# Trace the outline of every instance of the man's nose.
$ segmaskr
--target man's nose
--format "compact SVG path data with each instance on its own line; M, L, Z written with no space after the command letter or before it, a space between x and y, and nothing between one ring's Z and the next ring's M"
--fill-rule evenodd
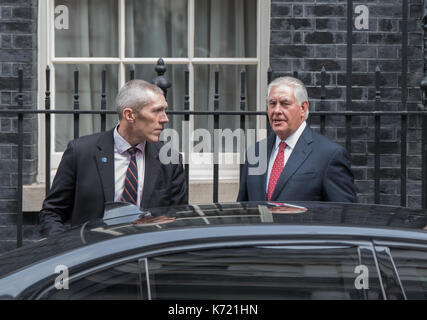
M160 121L162 123L167 123L168 121L168 117L165 111L164 111L161 116Z
M271 108L274 113L277 112L281 111L280 104L280 102L276 102L275 104L271 106Z

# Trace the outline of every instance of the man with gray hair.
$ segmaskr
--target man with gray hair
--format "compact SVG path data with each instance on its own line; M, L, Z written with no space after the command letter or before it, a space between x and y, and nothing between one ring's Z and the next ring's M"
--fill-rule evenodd
M307 90L301 81L292 77L280 77L271 82L268 88L268 115L270 126L275 133L254 145L255 150L249 151L242 172L239 192L237 201L316 201L357 202L354 180L350 167L349 155L344 148L312 130L305 121L308 117L309 111L309 106ZM249 157L254 154L258 154L266 163L264 171L257 174L253 167L260 164L252 162Z
M39 216L42 236L48 236L65 231L64 222L70 221L72 226L79 225L89 220L103 217L105 202L120 201L132 203L143 209L155 207L186 204L188 197L187 187L180 154L180 163L163 164L159 158L159 152L164 143L158 141L164 124L168 122L166 111L168 106L162 91L159 87L142 80L130 80L120 90L116 99L119 122L115 129L75 139L69 143L64 153L49 193L44 202Z

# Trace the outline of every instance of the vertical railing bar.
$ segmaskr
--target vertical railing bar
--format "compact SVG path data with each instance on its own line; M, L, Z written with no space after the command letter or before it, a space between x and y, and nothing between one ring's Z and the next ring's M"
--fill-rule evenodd
M376 111L380 111L381 99L380 83L381 75L381 71L379 67L380 66L376 66L375 73L375 89L376 87L375 96L375 109Z
M320 117L320 133L323 135L325 135L326 127L326 117L323 113Z
M347 85L346 90L346 110L348 111L352 109L352 46L353 38L352 40L353 22L353 0L347 0L347 49L346 68L347 72L346 73L346 81Z
M23 214L22 210L23 206L22 204L23 198L23 145L23 113L18 113L18 164L17 199L17 248L21 247L23 243ZM23 71L21 66L18 71L19 92L17 98L19 109L22 109L23 105Z
M423 209L427 209L427 113L425 113L421 116L422 118L422 171L422 207Z
M378 205L380 202L380 169L381 165L380 152L380 128L381 120L379 115L375 115L374 120L375 124L374 149L374 202ZM377 64L375 71L375 110L378 111L380 110L381 102L381 92L380 88L381 72L379 67Z
M101 109L102 111L106 110L106 65L104 65L102 71L102 84L101 103ZM103 113L101 115L101 132L104 132L106 129L106 115L107 114Z
M346 148L349 154L351 154L351 144L352 126L352 115L347 114L345 117L346 119Z
M422 173L422 208L427 210L427 155L426 157L427 149L427 113L422 114L420 119L422 124L422 143L421 147ZM420 83L422 104L422 110L427 111L427 0L423 0L423 16L422 20L423 26L423 48L424 58L423 60L424 64L423 66L424 76Z
M271 65L268 69L267 74L267 79L268 85L273 81L274 73L271 67ZM268 136L272 134L273 132L272 128L271 127L269 122L268 115L266 116L267 130L267 134ZM268 113L268 103L266 100L266 110ZM267 99L268 101L268 96Z
M187 188L191 187L190 186L189 177L189 172L190 150L190 145L191 140L189 136L185 137L188 139L185 144L185 160L184 165L186 178ZM189 71L187 68L184 72L185 78L185 91L184 104L184 108L185 112L190 110L190 105L189 84ZM185 114L184 119L187 124L189 124L190 119L190 115L189 114ZM185 128L190 128L186 126L185 126Z
M402 110L408 110L406 105L408 92L407 91L407 82L408 60L408 0L403 0L402 3L402 46L401 50L402 58L402 66L401 75L402 83L401 81L402 99Z
M244 66L241 72L240 85L241 89L240 102L240 111L246 111L246 72ZM243 169L244 163L245 154L245 150L244 146L246 145L246 135L243 135L243 139L245 139L245 141L240 141L240 148L239 152L241 157L244 159L240 159L239 178L240 180L241 178L241 174ZM240 127L243 132L246 132L246 119L245 115L241 115L240 118Z
M79 87L78 89L79 83L79 71L77 65L74 72L74 110L77 111L79 110L79 93L78 95ZM78 138L79 136L79 114L76 112L74 115L74 139Z
M326 70L323 64L321 72L321 101L320 103L322 112L324 110L325 110L326 89L325 87L326 85ZM325 134L325 130L326 124L325 126L326 119L325 115L321 115L320 120L320 131L323 136Z
M132 63L130 70L130 80L134 80L135 78L135 67Z
M380 125L381 119L380 121L380 116L376 114L374 118L375 118L375 135L374 148L375 152L374 159L374 200L375 204L379 204L380 202Z
M407 169L407 115L402 113L401 118L401 205L402 207L406 207L407 201L406 196L407 198L407 189L406 185L407 181L407 177L406 173Z
M217 135L219 127L219 115L215 113L214 118L214 158L213 156L214 162L214 170L213 174L214 178L213 199L213 202L216 203L218 202L218 193L219 165L218 167L219 153L218 147L219 141L218 142L219 137ZM218 66L215 72L215 84L214 107L214 111L219 111L219 71Z
M50 190L50 170L51 164L50 160L51 146L51 121L50 117L51 117L50 113L45 113L45 126L46 130L45 137L45 147L46 145L45 154L45 185L45 196L47 196ZM50 110L51 103L50 90L50 69L48 65L46 68L46 80L45 103L45 110Z
M23 226L23 214L22 210L23 192L23 113L18 113L18 174L17 207L17 246L18 248L22 246L23 230L22 232Z
M346 149L349 155L350 154L351 156L351 144L352 126L352 116L348 114L345 116L346 122Z

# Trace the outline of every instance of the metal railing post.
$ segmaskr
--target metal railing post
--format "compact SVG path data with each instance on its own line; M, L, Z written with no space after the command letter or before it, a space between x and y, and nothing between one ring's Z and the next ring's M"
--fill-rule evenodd
M187 186L188 189L190 187L189 176L189 172L190 150L190 145L191 141L190 136L189 137L190 132L185 132L184 136L186 141L185 142L185 151L184 149L185 155L184 164ZM189 111L190 110L190 106L189 83L189 71L187 68L184 73L185 83L184 109L185 111ZM183 130L189 129L189 126L190 116L187 112L184 116L185 123L189 125L184 126Z
M79 110L79 71L77 65L76 68L74 72L74 110ZM79 136L79 114L75 112L74 117L74 139L78 138Z
M268 85L273 81L274 73L271 67L269 67L268 70L267 75L267 79ZM269 121L268 116L266 117L267 127L267 136L271 135L273 132L272 128L271 127ZM268 111L268 102L266 102L266 111ZM268 97L265 98L268 99Z
M214 114L214 140L213 171L214 184L213 187L213 202L216 203L218 202L218 198L219 188L218 184L219 176L219 152L218 148L219 144L219 136L218 132L219 126L219 114ZM214 107L214 111L219 111L219 71L218 66L215 72L215 84Z
M422 143L421 147L422 163L422 208L427 210L427 146L427 115L423 114L421 117L422 123ZM425 112L427 109L427 0L424 0L424 12L423 16L424 30L424 76L420 84L422 96L422 108Z
M21 247L23 243L23 213L22 209L23 193L23 143L24 145L23 136L23 113L19 112L18 115L18 164L17 199L17 248ZM23 105L23 72L22 68L19 68L18 73L19 88L19 92L17 98L19 109L22 109Z
M353 32L353 0L347 0L347 45L346 68L346 111L352 110L352 46L353 38L352 40Z
M156 85L162 89L164 93L165 99L167 96L167 92L168 88L170 88L172 84L171 83L164 75L166 73L167 69L165 65L163 58L159 58L156 65L155 70L157 74L157 78L156 76L152 81L152 83Z
M241 72L240 83L240 111L244 112L245 110L246 112L246 72L244 67ZM240 159L239 174L239 181L240 181L243 168L244 164L245 154L246 139L246 135L243 136L244 141L240 141L240 150L239 148L240 157L243 157L243 159ZM246 118L244 114L243 113L240 117L240 129L244 131L245 133L246 127Z
M45 196L47 196L50 190L50 170L51 164L50 160L51 144L51 118L50 113L46 113L45 116L45 174ZM45 110L50 110L51 103L50 90L50 69L48 65L46 68L46 80L45 103Z
M324 66L322 66L321 73L321 97L320 95L321 100L320 104L321 108L321 110L325 110L326 89L325 87L326 85L326 70ZM320 132L323 136L325 134L326 120L324 115L321 115L320 120Z
M374 145L374 203L379 204L380 202L380 166L381 168L380 159L380 130L381 120L379 115L375 113L374 120L375 124ZM380 108L381 98L380 83L381 75L381 71L378 65L375 72L375 86L376 90L375 103L375 108L378 112Z
M101 103L101 110L104 111L106 110L106 67L104 64L102 71L102 84ZM103 113L101 115L101 130L103 133L106 129L106 115L107 114Z

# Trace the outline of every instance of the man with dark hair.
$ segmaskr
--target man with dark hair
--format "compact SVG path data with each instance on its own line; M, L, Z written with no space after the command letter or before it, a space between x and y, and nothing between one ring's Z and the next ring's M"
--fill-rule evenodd
M298 79L291 77L282 77L274 80L268 87L268 114L269 122L275 134L255 144L254 149L248 150L246 161L242 172L238 201L319 201L352 202L357 201L353 175L350 169L350 162L348 153L344 148L312 130L306 123L309 112L309 105L307 91L303 83ZM259 160L256 164L251 157L256 153L264 164L263 170L254 170L255 166L260 166Z
M70 219L72 227L93 219L103 217L106 201L123 201L132 203L144 209L153 207L186 204L188 200L187 187L181 159L179 164L163 164L159 158L159 152L163 144L158 140L164 124L168 122L166 111L168 106L162 91L159 87L142 80L133 80L126 83L119 91L116 100L119 124L112 130L75 139L69 143L64 153L50 191L43 204L40 214L41 236L48 236L65 231L64 222Z

